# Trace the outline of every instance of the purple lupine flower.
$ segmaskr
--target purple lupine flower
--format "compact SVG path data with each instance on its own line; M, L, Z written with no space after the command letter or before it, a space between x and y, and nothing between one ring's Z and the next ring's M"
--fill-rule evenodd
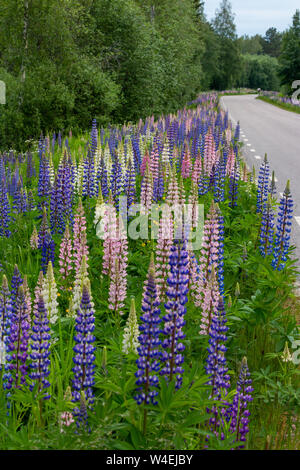
M263 210L268 198L269 184L269 175L270 171L269 164L267 159L267 155L265 155L264 161L261 166L259 172L258 180L257 197L257 213L262 213Z
M62 233L64 226L63 213L61 209L62 196L60 187L58 184L57 177L55 177L54 183L51 189L50 206L50 222L51 230L53 234L57 232Z
M30 325L28 321L28 308L23 287L24 286L19 286L15 309L12 315L12 318L9 337L7 343L7 356L6 354L7 364L4 366L6 371L4 381L4 387L9 391L12 387L19 388L26 383L28 348L29 333Z
M159 325L161 321L160 316L159 299L157 289L154 262L152 257L149 268L147 280L145 281L142 308L143 313L140 319L142 323L139 327L140 334L138 340L140 345L137 349L139 356L136 362L138 370L135 374L136 378L136 384L138 387L136 396L134 397L138 405L143 403L147 404L151 403L155 405L157 402L155 398L158 394L156 388L159 382L157 374L160 368L159 355L159 346L161 343L159 336L160 332Z
M230 197L229 203L229 207L233 208L237 206L238 190L240 173L239 172L239 165L236 159L235 160L234 167L230 175L229 189Z
M75 365L72 370L75 375L72 381L73 387L72 396L73 396L72 402L77 403L73 413L78 427L85 421L85 414L83 415L80 405L81 401L81 394L84 393L85 402L87 407L91 408L94 402L94 397L92 388L94 384L95 355L94 354L95 348L93 344L96 337L92 334L95 328L95 317L91 302L91 298L88 284L84 284L80 306L77 312L75 329L76 333L74 339L76 344L73 349L74 351L73 361Z
M83 196L88 196L86 197L92 198L95 194L96 189L95 186L95 169L94 158L92 153L90 149L88 149L87 156L84 161L84 171L83 175L82 192Z
M19 288L23 283L23 278L22 278L19 270L17 265L15 265L13 274L11 282L11 298L12 310L12 314L14 315L16 311L16 302Z
M224 399L230 386L230 376L228 375L228 371L225 354L227 350L225 343L227 339L226 333L228 329L226 326L226 319L223 299L220 297L218 308L213 318L209 333L209 341L208 356L206 360L207 365L205 367L206 372L210 377L208 383L206 384L212 386L210 399L217 400L222 400L222 409L214 404L211 408L207 408L207 413L213 416L209 419L208 428L218 437L224 440L224 434L222 430L224 424L227 417L228 409L228 403Z
M1 181L0 179L0 237L10 237L11 233L9 229L10 219L11 221L10 212L10 206L7 191L6 183L4 178L3 177Z
M282 197L280 201L279 209L277 221L277 227L275 240L273 257L272 264L273 269L279 271L283 270L286 264L289 246L290 246L290 237L293 215L293 200L290 191L290 183L288 180L286 188Z
M184 361L183 353L185 347L181 341L185 338L182 328L185 325L184 316L186 312L187 295L188 291L189 271L188 267L189 259L185 240L175 239L172 247L169 260L170 266L170 273L167 282L169 287L166 292L168 300L165 306L167 313L164 317L164 326L163 333L166 337L163 341L162 345L164 349L161 359L164 365L160 372L161 375L165 375L168 380L172 381L173 377L176 376L176 389L180 388L182 384L182 376L184 369L180 366Z
M43 212L44 208L47 208L49 204L49 199L51 186L50 181L50 167L48 159L43 155L41 155L40 162L39 172L38 191L38 195L40 199L38 206L40 212Z
M251 413L248 409L248 405L253 399L251 395L253 391L252 385L252 380L251 380L246 357L244 357L242 361L240 372L237 384L237 392L234 396L232 406L228 410L228 419L230 419L230 430L235 436L235 442L246 442L246 435L249 431L249 417ZM244 444L237 448L244 449Z
M274 235L274 228L275 224L274 219L274 211L272 207L272 202L270 194L268 200L263 209L260 231L260 245L259 247L261 255L264 257L273 253Z
M3 276L2 286L0 292L0 341L2 346L7 343L6 339L9 334L12 315L12 305L10 296L10 292L7 279L5 275Z
M50 385L48 378L50 371L50 358L49 360L50 352L49 350L50 346L50 331L48 315L44 303L43 297L39 294L37 308L34 312L31 340L31 352L30 356L31 362L31 372L28 376L34 381L30 388L32 390L37 382L38 386L38 394L43 392L43 399L49 399L50 395L46 390Z
M47 268L50 261L51 261L52 265L54 265L55 257L55 244L53 238L52 238L50 230L46 233L46 234L41 247L41 270L42 270L44 274L46 274Z

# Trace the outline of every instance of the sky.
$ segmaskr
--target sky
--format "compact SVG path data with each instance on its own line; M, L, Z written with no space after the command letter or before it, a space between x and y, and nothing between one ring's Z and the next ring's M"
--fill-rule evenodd
M269 27L275 27L280 31L282 31L289 27L292 23L292 18L297 8L300 9L300 4L299 0L231 0L232 9L235 14L235 21L237 28L237 32L239 36L246 34L251 35L260 34L264 34ZM209 21L215 16L215 11L219 6L221 0L205 0L205 13Z

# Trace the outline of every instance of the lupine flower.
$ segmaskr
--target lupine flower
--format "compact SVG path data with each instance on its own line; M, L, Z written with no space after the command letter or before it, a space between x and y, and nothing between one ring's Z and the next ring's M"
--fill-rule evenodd
M274 211L272 207L272 202L270 194L268 200L263 209L260 231L260 245L259 247L261 255L264 257L273 253L274 235L274 228L275 224L274 219Z
M158 295L161 301L165 299L167 283L168 276L170 271L169 259L171 252L171 248L173 241L173 219L171 213L167 214L163 212L160 222L158 238L156 248L156 265L157 287Z
M39 241L38 237L38 233L36 228L35 225L32 234L30 238L30 244L31 248L35 250L38 249Z
M57 294L58 294L55 280L53 270L52 264L53 263L49 262L46 275L44 279L42 294L45 303L45 307L48 315L48 318L51 324L55 324L58 318L58 309Z
M208 279L208 281L205 285L203 295L203 299L201 303L198 303L198 298L194 305L200 306L202 311L201 318L200 334L204 335L208 335L212 320L214 314L217 309L219 302L220 297L219 286L216 277L215 271L213 267Z
M259 172L258 182L257 195L257 213L261 213L263 210L268 198L269 184L269 164L267 159L267 155L265 155L264 161L261 166Z
M48 379L50 372L50 358L49 360L50 352L50 331L48 315L43 298L40 294L38 301L38 306L33 318L33 322L31 338L31 352L30 356L31 362L31 372L28 376L34 381L30 388L32 389L37 382L37 390L38 394L43 393L43 399L49 399L51 395L45 390L51 386Z
M0 237L4 236L6 237L10 237L11 233L9 229L10 219L11 221L10 212L10 206L7 193L7 189L5 179L4 181L4 177L0 182Z
M248 428L250 412L248 409L248 404L254 399L250 396L253 389L251 385L252 382L249 371L246 357L244 357L242 361L240 373L237 384L237 392L233 399L233 403L228 412L228 417L229 415L231 419L230 426L230 430L235 436L235 442L246 442L246 435L249 431L249 426ZM244 445L240 445L240 449L244 448Z
M280 202L277 221L277 226L276 233L273 256L272 265L273 269L279 271L283 270L286 264L289 246L290 244L290 236L292 223L293 213L293 200L290 191L290 185L288 180L286 188Z
M79 205L75 214L74 226L73 243L73 248L75 268L76 274L80 268L82 261L83 256L87 257L86 258L86 263L88 263L89 250L88 248L86 236L86 220L83 205L80 199Z
M38 281L34 290L33 312L34 317L36 314L37 316L38 309L38 305L39 297L43 295L44 275L42 271L40 271L38 279Z
M23 286L20 286L18 290L15 306L15 311L13 312L9 336L7 343L7 353L6 358L7 362L5 366L5 373L3 377L5 389L9 390L14 387L19 389L21 385L26 385L26 378L28 366L27 364L29 332L30 326L28 319L27 306Z
M141 323L139 327L140 334L138 338L140 345L137 349L139 356L136 362L138 370L135 374L136 378L137 392L135 399L139 405L143 403L147 404L151 403L155 405L157 402L155 397L158 395L157 388L159 381L157 374L160 368L159 355L159 347L161 343L159 336L160 331L159 326L161 321L160 316L160 304L157 293L155 269L153 257L150 263L148 273L148 277L144 285L144 290L142 306L143 313L140 319Z
M109 298L108 300L109 304L109 309L113 311L116 314L124 315L122 309L124 306L124 301L126 297L127 287L127 275L128 253L128 243L127 238L121 236L120 238L115 240L113 248L113 254L114 258L112 262L111 270L110 275ZM120 232L124 232L122 226ZM118 223L122 223L120 218Z
M276 184L275 173L273 170L272 174L272 178L270 183L269 192L271 196L275 198L276 196L277 191Z
M153 178L149 168L149 165L147 163L145 174L142 181L141 192L140 201L142 207L141 208L141 213L146 214L151 210L152 201L153 195Z
M27 319L29 323L30 325L31 323L32 306L32 302L30 290L28 286L27 276L24 276L23 287L24 291L25 301L27 309Z
M69 230L69 227L67 226L65 231L64 236L61 242L59 256L60 273L61 273L64 280L68 279L73 270L73 258L72 241Z
M188 284L189 274L188 267L189 261L185 241L175 239L171 251L169 262L171 267L171 271L168 278L168 288L166 294L168 298L165 308L167 313L164 317L164 326L163 333L165 336L162 345L164 349L161 359L164 365L160 372L161 375L165 375L170 382L176 377L175 385L177 389L181 387L182 381L182 375L184 371L181 365L184 361L182 353L185 348L182 342L185 336L182 330L185 324L184 317L186 310L185 304L187 303Z
M11 297L12 309L12 313L15 314L16 310L16 302L18 294L19 287L23 284L23 278L22 278L17 265L15 265L15 266L11 282Z
M75 319L77 311L80 306L81 298L82 300L83 286L85 285L89 285L89 279L86 260L86 256L83 256L80 269L75 275L75 279L72 298L71 297L69 309L68 316ZM91 298L91 292L90 295ZM92 303L92 297L91 300Z
M236 159L234 167L230 175L229 182L229 192L230 194L229 207L233 208L237 206L238 190L240 176L239 169L239 165L237 161Z
M9 334L12 317L12 305L11 301L9 288L7 279L5 275L3 275L2 286L0 292L0 342L2 347L5 343L6 345L6 340ZM0 363L3 364L2 360Z
M131 352L137 353L137 349L139 345L138 337L139 335L139 330L137 320L135 304L135 300L133 297L131 300L130 312L126 324L124 331L123 339L122 344L122 350L124 354L128 354Z
M213 317L209 333L209 342L208 355L205 368L207 375L209 375L209 381L206 383L212 387L210 398L218 400L224 399L230 386L230 378L228 374L228 369L225 354L227 350L225 343L227 339L226 332L229 330L225 323L227 322L222 298L220 298L218 306ZM218 436L220 431L219 429L224 421L226 409L219 409L214 404L212 408L207 410L212 416L209 421L209 429ZM223 406L227 406L225 402ZM223 437L221 432L221 439Z
M60 432L63 432L65 426L68 427L74 422L73 414L71 412L68 411L62 412L59 417L59 422ZM64 400L67 402L71 402L72 398L72 394L70 386L68 386L66 392L64 396Z
M77 404L73 412L78 427L84 422L85 426L87 423L87 408L91 408L94 402L93 388L94 382L95 357L94 352L96 348L93 344L95 341L95 337L93 334L95 327L95 320L94 311L91 303L89 286L84 283L80 305L77 311L75 329L76 333L74 337L75 342L73 359L74 365L73 369L74 377L72 381L72 390L73 402ZM82 397L85 401L85 409L82 408Z

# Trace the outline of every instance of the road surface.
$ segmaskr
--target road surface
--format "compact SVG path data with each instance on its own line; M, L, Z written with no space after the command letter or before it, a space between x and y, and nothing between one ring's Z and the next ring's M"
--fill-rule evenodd
M229 111L229 116L235 126L239 120L241 129L241 139L244 143L243 154L250 169L255 165L257 173L266 152L270 165L271 173L274 169L277 180L276 184L278 193L283 193L288 179L291 183L291 190L295 205L294 208L294 217L292 233L292 243L297 246L296 257L300 260L300 114L286 111L270 104L256 99L256 95L244 95L240 96L228 96L222 97L221 101L223 108ZM300 261L296 263L300 269Z

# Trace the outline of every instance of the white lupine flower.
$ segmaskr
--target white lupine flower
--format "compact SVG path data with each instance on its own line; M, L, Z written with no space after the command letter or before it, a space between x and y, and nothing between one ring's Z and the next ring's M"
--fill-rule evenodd
M77 193L80 194L82 193L83 171L84 173L83 162L83 158L81 155L77 168L77 172L76 185Z
M136 313L135 301L132 297L131 302L130 312L125 326L123 340L122 345L122 349L123 353L128 354L132 351L132 352L137 353L137 349L139 346L138 335L139 337L139 332Z
M51 186L53 186L55 178L55 172L53 163L51 154L50 156L49 163L49 175Z
M82 258L81 266L75 278L73 291L73 295L70 301L69 311L67 316L72 318L76 318L78 307L79 309L82 297L83 287L86 284L88 284L90 293L91 303L92 308L94 307L94 303L93 303L91 294L90 283L88 275L86 258L85 254Z
M286 341L284 350L281 356L281 360L284 362L292 362L293 359L288 347L288 341L287 343Z
M42 294L44 299L45 307L48 313L48 317L51 324L55 324L58 318L58 308L57 295L58 293L56 284L53 271L52 262L50 261L48 265L46 276L45 276L43 285Z

